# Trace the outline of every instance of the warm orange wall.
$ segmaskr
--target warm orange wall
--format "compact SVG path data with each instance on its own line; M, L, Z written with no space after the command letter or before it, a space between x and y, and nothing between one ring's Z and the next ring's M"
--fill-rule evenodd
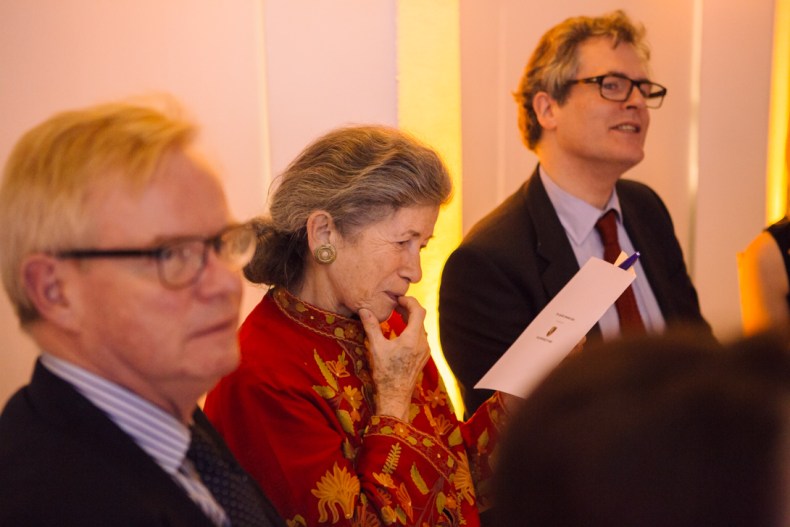
M766 198L767 207L766 216L766 223L772 223L787 214L788 192L788 172L790 172L790 0L777 0L775 17L771 109L769 128L768 163L768 174Z

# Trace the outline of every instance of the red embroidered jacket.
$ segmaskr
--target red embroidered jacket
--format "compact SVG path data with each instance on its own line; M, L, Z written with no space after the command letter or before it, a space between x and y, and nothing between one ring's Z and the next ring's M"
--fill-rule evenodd
M281 288L268 293L240 328L241 366L223 379L207 397L205 411L244 467L253 475L291 527L323 524L349 526L405 525L410 526L479 525L478 509L487 507L486 486L491 474L490 458L505 414L498 396L494 396L465 423L457 421L433 361L429 359L412 397L409 423L390 417L373 415L372 383L364 352L365 334L361 322L326 312L300 301ZM396 334L405 326L396 314L381 326L385 334Z

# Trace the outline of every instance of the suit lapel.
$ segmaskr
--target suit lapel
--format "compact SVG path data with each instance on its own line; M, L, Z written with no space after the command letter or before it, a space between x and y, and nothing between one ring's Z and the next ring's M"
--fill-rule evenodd
M212 525L205 515L172 478L125 433L112 422L103 412L75 390L72 386L46 369L41 363L37 362L28 388L32 405L38 415L60 434L64 434L83 445L86 453L86 462L106 464L115 481L120 481L129 485L130 491L142 496L145 505L159 508L164 518L170 517L182 520L192 516L191 525Z
M620 180L616 186L623 216L623 225L636 251L641 252L640 263L661 311L665 316L669 312L668 299L665 292L674 290L665 279L665 270L661 268L665 263L663 255L655 253L662 250L662 236L655 230L660 227L661 223L653 218L644 216L649 209L638 206L645 200L641 200Z
M564 229L549 199L536 168L535 172L527 182L524 191L528 214L530 214L536 237L536 252L538 256L538 264L541 274L541 279L548 298L553 298L567 283L579 269L576 259Z

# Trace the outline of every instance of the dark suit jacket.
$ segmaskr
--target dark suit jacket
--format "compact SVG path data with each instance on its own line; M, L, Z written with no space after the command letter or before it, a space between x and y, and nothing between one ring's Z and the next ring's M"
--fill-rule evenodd
M0 526L102 526L157 526L212 527L211 522L180 486L99 409L82 396L70 385L37 363L30 383L11 398L0 416ZM232 455L201 411L197 409L194 416L196 425L208 431L219 453L232 459ZM273 511L271 520L262 517L260 525L283 525Z
M439 294L439 326L443 352L462 389L467 412L471 414L492 392L485 390L473 390L474 385L509 347L533 319L580 269L571 246L536 169L531 178L511 196L474 226L457 249L451 254L444 267ZM646 185L634 181L620 180L616 186L621 206L624 226L636 250L641 253L640 261L668 326L684 324L700 326L705 334L712 338L710 327L701 315L697 294L689 278L668 210L655 192ZM601 336L597 324L587 337L593 342Z

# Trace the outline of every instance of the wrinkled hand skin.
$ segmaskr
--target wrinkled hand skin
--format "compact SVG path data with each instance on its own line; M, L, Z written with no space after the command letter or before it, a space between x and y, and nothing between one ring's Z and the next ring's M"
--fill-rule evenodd
M397 309L407 323L406 329L394 340L387 339L382 333L379 322L368 309L360 309L359 314L369 341L368 359L370 364L372 378L375 385L375 402L377 415L384 415L407 421L410 402L419 375L430 357L430 351L424 326L426 311L415 298L404 296L399 298L399 305Z

